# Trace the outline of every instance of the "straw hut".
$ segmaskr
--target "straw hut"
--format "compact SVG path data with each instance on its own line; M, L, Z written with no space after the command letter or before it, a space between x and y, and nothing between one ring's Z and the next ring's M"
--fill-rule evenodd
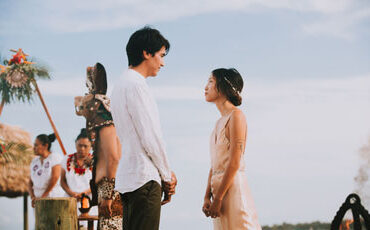
M0 122L0 192L0 196L5 196L11 198L22 196L24 197L24 229L28 229L28 224L27 201L28 191L27 189L30 176L30 171L29 167L34 155L31 142L30 134L16 126L6 125Z

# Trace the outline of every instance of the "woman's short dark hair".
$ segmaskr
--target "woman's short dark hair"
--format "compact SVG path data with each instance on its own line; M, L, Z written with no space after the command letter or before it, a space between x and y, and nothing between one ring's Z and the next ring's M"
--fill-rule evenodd
M134 67L140 65L144 59L143 54L144 50L153 56L157 52L164 46L167 54L170 48L170 44L168 40L162 36L159 31L148 26L147 26L132 34L127 44L126 49L128 60L128 65Z
M86 128L82 128L79 135L77 137L75 141L76 143L79 139L86 138L90 140L88 141L91 141L88 135Z
M232 68L228 69L224 68L220 68L212 71L212 74L216 80L216 86L218 91L225 95L226 99L230 101L233 105L237 106L241 105L242 101L240 94L243 88L243 81L242 77L238 71L236 69Z
M50 151L52 143L53 142L55 141L56 137L54 133L53 133L49 135L43 134L38 135L36 138L37 139L43 144L41 145L48 145L48 151Z

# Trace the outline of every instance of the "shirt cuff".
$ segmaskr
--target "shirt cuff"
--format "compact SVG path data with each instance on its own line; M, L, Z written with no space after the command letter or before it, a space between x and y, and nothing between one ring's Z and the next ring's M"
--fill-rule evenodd
M166 182L171 182L172 180L172 171L170 170L164 170L163 173L165 173L160 175L162 180Z

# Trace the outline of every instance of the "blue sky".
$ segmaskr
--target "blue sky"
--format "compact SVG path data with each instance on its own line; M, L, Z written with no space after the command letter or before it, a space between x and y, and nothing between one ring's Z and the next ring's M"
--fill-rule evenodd
M48 1L44 0L26 1L4 1L0 1L0 52L3 57L10 58L9 49L23 48L25 52L36 58L38 63L48 64L53 80L38 82L68 152L74 151L73 142L79 130L84 124L84 120L74 114L73 97L86 92L84 85L86 67L99 61L105 65L108 75L109 91L127 65L125 46L130 35L144 25L151 25L161 31L171 42L171 49L165 60L166 65L157 78L147 79L158 101L163 130L172 167L179 177L178 193L170 204L163 207L161 229L196 229L211 229L211 222L200 213L209 166L208 138L219 115L214 105L205 103L203 99L203 89L211 70L220 67L236 67L245 79L242 110L246 113L249 133L246 151L247 174L262 225L286 222L331 221L346 196L356 188L354 179L360 164L358 154L359 148L367 143L370 135L370 25L370 3L365 0L309 0L295 1L284 0L216 1L204 0L180 2L167 0L163 1ZM36 97L32 104L16 103L5 107L0 122L21 126L33 135L52 132L39 101ZM22 203L20 199L0 198L0 228L19 229L21 224ZM61 152L55 142L54 152Z

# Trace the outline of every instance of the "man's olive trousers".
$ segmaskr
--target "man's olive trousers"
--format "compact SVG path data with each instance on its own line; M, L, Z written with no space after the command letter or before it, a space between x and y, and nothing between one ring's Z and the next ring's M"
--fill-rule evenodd
M122 194L121 195L123 202L123 230L158 230L160 221L161 199L162 192L161 187L157 182L152 180L148 182L141 187L134 191Z

